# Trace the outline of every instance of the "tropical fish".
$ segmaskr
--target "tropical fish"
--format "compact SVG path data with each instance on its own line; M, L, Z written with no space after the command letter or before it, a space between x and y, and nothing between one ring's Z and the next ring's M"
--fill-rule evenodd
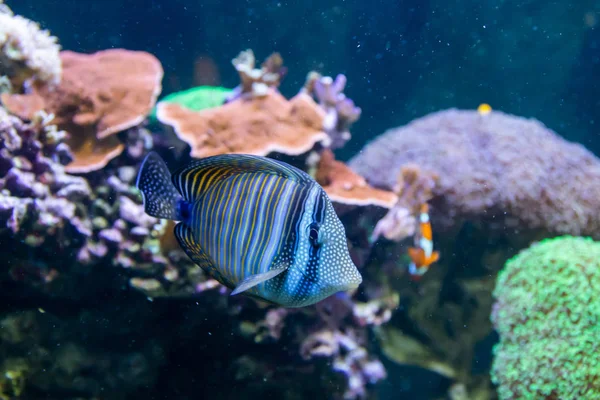
M194 161L171 174L163 160L155 153L150 153L143 162L138 175L137 186L141 192L146 213L154 217L180 221L175 227L175 235L181 247L194 262L220 283L233 290L232 295L240 293L274 304L287 307L301 307L313 304L335 293L356 288L363 280L349 255L344 228L323 188L306 173L288 164L264 157L236 154L219 155Z
M428 212L428 205L425 203L421 205L419 219L419 227L415 236L415 247L410 247L408 251L411 261L409 265L409 272L412 278L416 280L420 279L428 270L431 264L435 263L439 258L439 252L433 250L432 230Z

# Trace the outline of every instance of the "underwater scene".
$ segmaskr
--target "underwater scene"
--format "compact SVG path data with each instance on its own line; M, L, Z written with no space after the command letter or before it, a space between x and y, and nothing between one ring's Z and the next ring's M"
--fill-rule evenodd
M243 399L422 400L600 400L600 0L370 0L275 1L231 0L0 0L0 400L152 400Z

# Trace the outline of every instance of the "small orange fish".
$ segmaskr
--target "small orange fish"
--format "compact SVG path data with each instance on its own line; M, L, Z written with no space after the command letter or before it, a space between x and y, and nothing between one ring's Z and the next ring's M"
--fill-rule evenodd
M439 258L439 252L433 250L432 231L428 211L429 210L428 205L425 203L421 205L419 220L419 228L415 235L415 247L409 247L408 252L412 262L409 265L409 272L412 278L416 280L420 279L427 271L431 264L435 263Z

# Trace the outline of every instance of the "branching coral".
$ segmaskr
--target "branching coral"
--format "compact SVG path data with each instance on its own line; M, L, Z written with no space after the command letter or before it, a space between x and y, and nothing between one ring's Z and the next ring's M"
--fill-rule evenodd
M398 199L396 203L384 218L378 221L371 238L372 243L382 236L389 240L400 241L407 237L414 235L417 227L416 216L421 205L429 201L432 197L435 186L438 179L437 175L428 173L419 169L416 165L407 164L401 168L395 190Z
M231 101L241 97L245 97L264 96L269 92L269 88L277 89L287 70L283 65L283 59L279 53L273 53L264 61L260 68L255 68L256 62L255 55L251 49L240 52L237 57L232 60L232 64L238 72L241 83L227 96L227 100Z
M161 101L157 106L157 119L163 123L172 126L178 137L191 146L191 157L202 157L226 153L246 153L264 155L274 152L290 155L298 155L308 152L319 142L324 147L340 147L351 137L347 129L360 117L360 109L342 93L347 79L341 74L335 80L313 73L309 75L306 85L298 94L288 101L276 90L285 72L280 55L275 53L265 61L260 69L255 68L254 54L248 49L232 61L240 76L241 84L230 95L225 105L196 112L184 106L167 101ZM320 103L313 101L313 94Z
M600 235L600 219L597 211L600 207L600 187L589 184L600 179L600 161L581 145L568 142L537 121L517 117L494 111L484 116L475 111L461 111L452 109L435 113L415 121L404 127L391 130L377 138L350 162L350 166L376 187L393 188L397 174L404 165L412 163L439 176L438 183L433 191L432 218L437 227L454 226L462 219L507 221L511 218L519 222L518 227L537 229L559 233Z
M300 354L305 361L323 359L332 363L333 371L342 375L347 383L343 397L347 399L366 398L368 386L386 378L387 374L381 362L369 353L368 334L367 328L382 325L390 320L391 310L398 306L398 298L373 300L365 303L352 301L346 294L339 294L320 303L313 309L297 309L293 310L277 308L268 311L264 320L259 321L251 331L258 341L280 340L284 329L295 333L296 339L301 341Z
M346 76L342 74L337 75L335 80L327 76L321 76L315 73L312 73L308 76L306 88L310 89L311 85L318 103L325 111L326 115L323 123L324 129L328 134L330 139L327 147L334 149L342 147L350 140L351 136L348 128L361 117L361 109L355 106L354 102L343 94L347 80Z
M301 353L307 359L314 357L327 357L333 359L333 370L342 374L346 377L348 388L343 395L344 399L351 399L364 398L367 396L366 387L369 384L373 384L387 377L387 373L379 360L370 359L368 351L358 343L365 339L357 339L351 334L347 334L337 331L324 330L313 333L305 340L301 349Z
M499 275L494 293L496 300L491 318L502 340L496 348L492 376L501 399L521 398L526 399L594 399L600 397L600 363L597 356L600 349L598 324L600 320L600 244L589 239L572 237L561 237L542 241L525 250L509 261Z
M38 83L54 85L58 84L61 78L61 62L59 56L60 47L57 43L57 39L49 34L47 30L41 30L38 24L20 16L15 16L0 0L0 81L4 76L10 84L12 91L21 92L26 82L31 81Z
M76 204L90 198L91 194L90 188L84 179L67 175L64 171L63 163L69 162L71 158L69 149L62 142L66 134L50 124L51 118L39 113L29 125L10 115L0 106L0 194L0 233L8 228L13 235L23 234L23 239L28 245L36 247L46 244L46 240L54 240L58 237L63 237L67 241L77 241L79 237L89 235L92 227Z
M0 237L4 243L13 243L10 266L0 278L24 282L43 291L52 291L59 287L66 291L74 290L66 296L76 297L82 293L69 287L74 277L73 270L109 264L130 269L133 275L152 274L166 282L174 279L175 268L168 258L162 256L159 239L165 228L155 219L147 216L143 211L138 193L132 185L137 171L133 166L149 149L152 143L148 133L142 129L131 129L127 134L128 148L114 168L88 175L87 179L67 174L63 165L70 161L70 150L63 142L65 133L58 130L39 114L31 123L25 123L0 108ZM58 255L62 262L56 266L52 261ZM91 184L95 189L92 193Z

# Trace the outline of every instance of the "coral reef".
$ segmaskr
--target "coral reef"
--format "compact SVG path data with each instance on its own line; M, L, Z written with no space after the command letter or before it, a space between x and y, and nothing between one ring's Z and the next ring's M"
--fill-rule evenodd
M342 162L335 160L333 152L329 148L321 152L316 171L315 178L323 187L332 201L343 204L361 206L374 205L386 208L391 208L397 200L396 196L392 192L376 189L368 185L364 179L353 171Z
M91 226L75 204L91 197L91 191L89 185L84 179L67 175L62 164L71 160L70 149L62 142L66 135L64 131L58 131L54 125L50 125L51 118L43 113L36 114L31 123L24 123L16 117L9 115L4 108L0 107L0 177L0 232L4 234L7 229L13 236L22 232L24 242L30 246L36 247L48 245L47 241L59 236L65 239L67 246L72 241L76 242L79 235L90 235Z
M240 85L233 90L227 97L227 101L231 101L241 97L259 97L267 95L269 88L277 89L287 70L283 65L283 59L279 53L273 53L264 61L260 68L256 68L256 59L253 50L249 49L239 53L237 57L232 60L233 65L237 71L240 77Z
M437 175L425 172L415 165L407 164L401 168L395 190L398 200L391 210L380 220L377 223L371 237L371 241L375 242L381 235L387 239L399 242L404 239L415 234L417 225L416 216L421 205L427 203L433 196L433 190L439 178Z
M155 108L164 71L158 59L147 52L114 49L86 55L60 50L57 40L37 24L14 14L0 1L0 242L4 249L0 274L0 400L49 399L215 398L326 398L354 400L377 397L377 391L392 388L389 397L463 399L594 399L600 397L599 328L600 244L588 238L564 237L538 242L509 261L496 280L496 271L521 248L552 233L599 236L600 162L581 146L568 142L538 122L482 108L477 112L451 109L432 114L380 136L347 165L333 154L352 138L349 129L363 113L345 94L346 75L328 77L312 71L298 94L288 99L278 91L287 70L279 53L273 53L259 67L251 49L231 60L240 80L237 88L199 87L165 97ZM235 295L202 272L181 250L173 235L173 224L147 216L134 182L141 160L150 149L162 154L171 168L194 157L231 153L273 155L308 171L327 190L346 229L349 251L365 280L357 290L332 296L312 307L289 310ZM448 80L447 62L430 61L428 54L452 54L461 40L413 41L421 47L409 65L390 64L391 57L417 50L404 33L375 35L378 20L360 11L355 21L345 9L325 3L313 28L317 34L294 49L310 68L335 67L356 77L346 63L370 67L361 82L363 107L407 103L393 118L406 118L420 102L423 109L434 109L436 100L456 102L450 89L462 83L470 90L492 90L485 74L513 59L489 63L492 42L478 31L469 36L471 65L485 62L477 79ZM209 55L253 34L253 28L214 46L193 47L182 34L180 39L196 58L194 80L217 84L219 57ZM433 38L452 13L439 13L441 2L407 12L412 31ZM566 30L538 29L539 17L524 22L529 36L515 41L515 30L509 31L499 45L547 39L540 48L553 47ZM423 255L442 254L420 280L411 279L406 237L416 235ZM425 90L410 94L410 81L397 94L377 95L369 75L380 74L394 84L398 76L413 76ZM291 12L301 16L302 7L278 3L270 5L267 19L251 7L238 13L263 27ZM583 41L582 30L569 35L572 45L554 54L571 55ZM544 96L529 101L523 92L515 110L536 110ZM570 68L557 68L537 81L565 81ZM155 124L143 123L153 108L174 142ZM567 9L568 18L582 20L586 4ZM369 130L392 117L369 115ZM553 4L536 7L554 16L562 7ZM186 11L186 15L211 19L215 13ZM117 47L119 24L112 25L110 39ZM298 26L282 24L287 36L297 34ZM455 39L467 32L462 25L448 35ZM423 56L435 74L422 74ZM489 3L476 8L489 18ZM505 21L487 18L497 26L511 27ZM341 62L330 54L354 54ZM258 32L281 44L266 28ZM498 98L514 97L514 91L506 90ZM368 47L377 48L377 56L368 57ZM200 5L217 12L223 5ZM511 85L517 88L531 80L521 79ZM566 101L560 106L570 110L576 102ZM149 7L160 16L167 8ZM549 99L565 97L555 89ZM182 160L173 148L186 149ZM542 56L532 64L549 64ZM173 76L174 87L185 79ZM302 76L289 77L296 86ZM440 26L430 29L429 17ZM456 76L471 74L464 67ZM529 12L531 3L516 13ZM174 56L168 66L180 65Z
M435 113L412 122L404 127L391 130L380 136L350 161L350 166L376 187L390 189L394 187L397 174L404 165L412 163L440 177L433 191L431 220L438 228L458 226L462 220L486 221L504 227L539 229L549 232L578 235L600 235L600 220L596 211L600 206L600 188L587 184L600 179L600 161L581 145L568 142L536 120L521 118L495 111L483 116L477 112L452 109Z
M232 61L240 76L241 83L227 98L225 105L196 112L183 104L165 100L157 104L157 118L161 122L172 127L179 138L190 145L192 158L227 153L245 153L263 155L278 153L294 156L309 152L317 143L326 148L342 147L350 137L348 129L360 116L360 109L343 93L346 77L340 74L335 81L329 77L323 77L316 73L309 74L305 85L298 94L288 101L276 90L286 71L282 65L283 61L278 53L274 53L265 61L260 69L255 69L255 59L252 50L246 50ZM319 105L313 100L313 96L318 100Z
M391 312L398 304L398 296L387 299L373 300L365 303L353 301L345 294L339 294L321 302L314 308L292 310L279 308L270 309L262 320L246 325L245 332L259 342L282 340L282 332L295 332L295 339L300 341L300 354L303 360L315 362L322 359L332 363L333 371L343 376L347 387L341 397L348 399L366 398L368 386L386 378L386 372L381 362L371 354L366 327L376 327L388 322L391 317Z
M40 289L59 293L53 285L63 288L67 296L76 297L79 290L67 295L73 271L78 265L111 264L122 267L142 269L149 263L166 267L167 261L158 256L160 251L158 237L162 232L158 221L145 215L139 203L139 195L132 185L137 171L130 166L123 166L84 178L67 174L64 167L71 159L69 148L63 141L66 133L57 129L42 111L28 124L0 109L0 163L1 169L0 190L0 235L6 243L16 243L5 279L23 281ZM142 156L148 149L144 131L132 130L128 134L131 145L123 157ZM52 263L48 253L63 256L60 268ZM31 262L32 254L40 260Z
M28 95L2 95L2 101L7 109L24 119L30 119L39 109L54 114L57 126L69 133L68 144L73 152L74 160L66 166L68 171L74 173L83 173L100 169L123 151L124 145L115 134L142 123L154 106L157 97L161 90L161 83L163 72L160 62L149 53L119 49L111 49L88 55L65 51L60 53L63 69L62 81L59 86L53 89L43 87Z
M320 106L324 109L326 114L324 119L323 126L329 137L328 148L335 149L343 147L351 138L349 127L360 118L361 113L361 109L355 106L354 102L343 93L347 80L344 74L338 74L335 80L327 76L320 76L319 74L311 73L308 78L308 82L306 87L309 92L312 85L313 92Z
M500 272L494 292L495 302L491 318L500 336L500 342L495 349L495 356L492 372L493 381L498 385L498 394L501 399L523 398L550 399L594 399L600 397L600 365L597 356L600 346L598 341L600 313L598 288L600 288L600 244L591 239L566 236L544 240L523 251L507 262L505 268Z
M59 57L60 47L57 43L57 38L51 36L47 30L41 30L38 24L18 15L14 15L9 8L0 1L0 90L3 85L8 86L0 91L20 93L24 90L26 83L48 85L53 86L59 83L61 78L61 61Z
M357 301L347 296L333 299L314 308L295 312L261 305L249 299L224 297L229 291L204 275L171 240L172 226L147 216L141 207L139 195L133 187L137 166L150 147L161 151L147 130L138 126L120 133L118 139L123 149L109 165L80 177L69 175L65 167L72 161L66 133L49 125L50 117L39 111L26 123L2 110L0 121L2 167L8 172L2 181L2 225L0 241L14 244L15 251L10 256L10 270L0 277L0 285L11 287L45 305L38 311L5 314L6 324L31 323L33 331L47 332L49 325L60 326L51 338L41 336L33 340L18 340L9 348L0 345L10 363L3 367L8 380L1 382L3 393L42 391L46 393L78 393L83 399L97 396L101 387L110 398L125 398L142 385L150 385L157 380L157 369L172 346L170 336L152 335L133 351L87 346L71 331L83 314L98 320L112 319L109 300L100 310L87 310L86 306L95 296L124 297L129 310L145 310L134 318L141 329L152 318L147 314L148 306L139 302L140 298L173 300L201 298L208 304L201 315L210 315L213 320L225 319L229 323L214 332L226 337L233 328L256 346L272 346L269 357L232 355L227 364L243 382L246 370L261 371L275 380L293 380L296 384L319 373L337 384L325 390L349 399L365 397L369 386L384 378L386 373L367 340L369 328L388 322L398 302L397 296L383 297L376 292ZM304 115L303 107L320 116L318 105L304 92L289 102L273 90L269 95L250 99L242 97L214 110L221 110L244 102L271 101L296 105L299 117ZM317 337L328 337L329 351L321 354L312 350ZM63 305L78 309L72 319L58 316ZM290 127L290 139L303 141L302 130ZM308 367L303 379L296 375L285 378L286 372ZM24 351L25 346L41 357L27 356ZM60 350L47 350L59 341L63 344ZM100 113L100 119L89 126L97 129L104 114ZM135 338L140 332L132 329L126 334ZM321 138L326 139L326 133L314 128ZM55 307L50 299L64 301ZM272 372L272 363L278 366L278 372ZM53 262L58 256L61 260L60 266ZM48 107L43 98L40 107ZM8 296L13 292L4 290L3 295ZM8 99L17 102L23 97ZM43 368L52 372L43 375ZM81 326L74 331L85 332Z
M230 89L220 87L200 86L179 92L173 93L162 98L160 103L175 103L194 111L198 111L223 105L225 102L227 96L231 93ZM152 119L156 119L156 109L155 107L149 117Z
M270 90L267 95L248 99L242 98L230 102L220 107L194 112L177 104L159 102L157 109L157 117L163 123L173 126L178 137L192 147L191 156L197 158L226 153L240 153L266 155L272 152L294 155L305 153L320 141L326 139L327 135L321 130L323 117L321 111L311 98L305 95L298 95L289 101L276 91Z
M113 319L117 317L112 307L89 307L89 303L111 291L117 299L127 281L106 270L111 264L124 268L143 269L144 265L164 266L168 262L153 256L152 243L157 241L149 231L156 222L144 216L136 193L128 183L136 176L131 167L122 167L115 171L106 171L87 179L66 174L64 167L71 159L68 146L63 143L65 132L57 130L50 117L41 112L27 124L0 108L0 240L8 250L0 277L2 313L0 317L0 357L3 361L1 366L0 398L33 398L40 391L63 399L69 392L88 399L103 393L113 398L120 398L131 391L154 380L161 360L161 349L150 339L128 350L111 348L103 344L95 349L93 343L110 343L111 330L123 329L127 323ZM136 154L142 134L131 131L132 151L122 154L127 158ZM120 315L130 322L140 317L140 307L133 306Z

